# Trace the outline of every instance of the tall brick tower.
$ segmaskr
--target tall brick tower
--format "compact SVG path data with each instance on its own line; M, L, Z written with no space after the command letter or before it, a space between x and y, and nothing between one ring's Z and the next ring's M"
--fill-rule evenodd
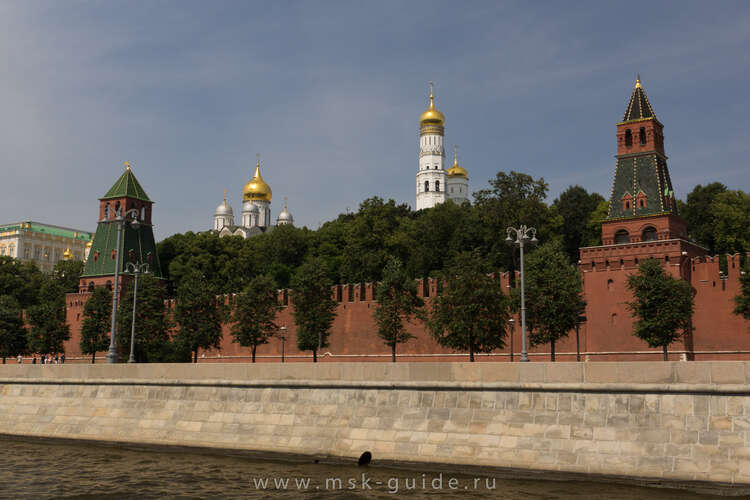
M88 291L95 286L112 284L115 268L118 224L116 220L117 214L135 209L138 213L137 226L129 222L124 224L120 247L120 273L126 270L127 263L132 262L149 263L149 271L158 277L162 277L152 226L152 202L149 198L132 172L130 165L126 163L126 170L99 201L99 216L97 228L80 282L79 291ZM126 274L123 278L128 279Z
M690 280L690 258L707 254L706 250L688 241L685 221L679 216L664 149L663 125L657 118L638 77L622 121L617 124L617 151L615 172L609 203L608 215L602 226L602 246L580 248L580 267L583 273L585 299L587 303L587 351L608 352L615 360L621 351L643 351L646 358L650 349L641 341L632 335L632 318L625 303L631 299L626 287L627 276L636 271L641 261L648 258L659 259L672 275ZM684 341L684 353L691 353L690 337Z

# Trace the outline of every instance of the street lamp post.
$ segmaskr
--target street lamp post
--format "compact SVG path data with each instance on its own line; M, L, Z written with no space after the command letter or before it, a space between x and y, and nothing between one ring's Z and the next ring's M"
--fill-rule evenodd
M148 263L135 263L129 262L127 265L127 272L134 275L134 288L133 307L131 327L130 355L129 358L128 363L135 363L134 350L135 329L136 313L136 307L138 284L138 276L143 273L148 273Z
M521 320L522 342L521 362L529 362L527 350L526 333L526 317L524 281L524 244L527 242L534 244L538 243L536 236L536 229L522 224L519 228L507 227L507 234L506 243L518 246L520 250L521 297ZM512 239L511 234L515 234L515 241Z
M110 347L106 359L108 364L117 363L118 359L118 355L115 342L116 336L116 320L118 300L118 285L120 261L120 247L122 239L122 232L128 216L132 216L131 226L135 229L139 228L139 223L137 219L139 213L137 209L131 209L122 214L118 212L116 215L115 222L118 226L117 239L117 244L115 258L115 268L111 324Z
M514 329L515 319L511 317L509 320L510 328L510 362L514 362L514 339L513 341Z
M281 360L282 363L286 362L285 361L285 342L286 338L285 336L287 328L285 325L280 328L281 332L280 338L282 343Z
M581 323L586 322L587 319L585 315L578 315L576 323L576 336L577 358L578 363L581 361L580 352L580 345L579 328ZM585 314L586 301L580 302Z

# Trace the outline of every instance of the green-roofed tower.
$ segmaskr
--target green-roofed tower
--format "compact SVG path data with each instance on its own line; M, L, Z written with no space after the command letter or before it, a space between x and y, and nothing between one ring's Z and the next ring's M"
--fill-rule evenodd
M162 277L152 226L152 202L132 172L130 165L126 162L126 170L100 200L98 225L81 279L81 291L96 285L105 284L114 277L117 246L118 214L129 213L128 220L124 225L119 251L121 252L119 273L124 273L129 262L149 263L149 271L158 277Z
M664 149L663 126L656 116L638 76L622 121L617 124L617 157L607 219L602 229L602 240L604 245L686 237L685 222L677 216L677 207Z

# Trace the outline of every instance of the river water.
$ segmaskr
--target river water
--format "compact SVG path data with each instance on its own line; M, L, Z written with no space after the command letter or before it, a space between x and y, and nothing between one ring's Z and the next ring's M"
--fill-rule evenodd
M674 499L687 500L711 497L708 493L576 479L563 480L561 476L545 481L543 473L500 472L488 470L477 473L455 473L446 468L432 469L428 466L379 467L375 458L369 467L359 467L354 463L315 463L310 459L285 460L260 458L247 454L125 447L121 446L28 439L4 438L0 440L0 497L5 498L178 498L319 499L399 498L418 499L439 498L580 499L605 498L609 500L642 499Z

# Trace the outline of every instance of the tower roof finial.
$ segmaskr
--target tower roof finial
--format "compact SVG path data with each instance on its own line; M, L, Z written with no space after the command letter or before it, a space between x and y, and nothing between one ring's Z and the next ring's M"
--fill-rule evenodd
M457 152L458 146L454 144L454 165L458 165L457 154Z
M287 211L287 203L288 197L285 196L284 199L284 211Z
M126 170L130 170L130 162L125 160L124 165L126 169Z
M638 72L637 76L636 85L635 83L635 88L641 88L641 82L640 75Z
M228 190L224 189L224 202L226 205L226 197L227 191Z
M434 107L434 102L433 85L433 81L431 81L429 82L430 88L430 92L429 96L430 100L430 108L433 109Z

